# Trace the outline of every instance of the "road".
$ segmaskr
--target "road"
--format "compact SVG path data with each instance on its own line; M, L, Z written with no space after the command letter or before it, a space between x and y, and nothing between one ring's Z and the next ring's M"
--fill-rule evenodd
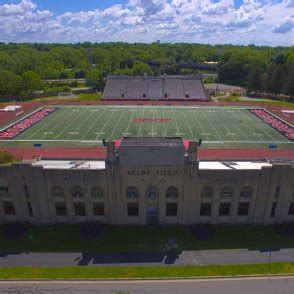
M74 293L92 294L96 293L101 294L149 294L188 294L192 293L211 294L284 294L294 294L294 277L277 277L245 278L223 279L193 280L139 281L81 281L31 282L0 282L0 294L25 293L38 293L42 294L59 293L63 294Z
M188 251L168 253L80 253L0 253L0 266L48 266L46 267L55 266L115 266L119 265L124 266L143 266L150 265L154 266L175 265L201 265L224 264L266 263L279 262L294 262L294 249L282 249L265 251L255 250L245 250L210 250Z

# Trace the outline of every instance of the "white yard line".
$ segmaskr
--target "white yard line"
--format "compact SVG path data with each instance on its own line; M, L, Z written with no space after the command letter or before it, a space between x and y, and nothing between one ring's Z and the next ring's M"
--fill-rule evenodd
M206 114L204 110L203 113L203 114L208 123L209 126L213 128L211 129L215 129L214 130L219 138L220 138L221 142L223 139L223 138L220 134L217 129L214 125L209 119ZM215 116L213 113L213 117L215 118Z
M96 136L95 140L97 140L100 134L106 126L107 125L109 121L112 117L114 113L114 112L113 110L111 114L103 126L99 131L97 136Z
M174 109L172 109L173 114L177 128L178 136L180 133L177 121L175 114Z
M144 116L145 108L143 108L142 118L139 131L139 136L142 137L142 128Z
M75 122L79 120L82 115L88 110L86 108L84 111L80 111L80 114L71 121L69 125L62 130L63 131L59 133L55 138L56 139L63 135L64 134L66 134L66 132ZM73 114L76 112L72 111L72 115Z
M126 135L128 135L128 131L133 118L134 112L136 111L133 111L130 119L129 122L127 129L125 132Z
M126 110L126 108L123 109L125 110L123 110L121 115L112 133L110 137L111 141L112 139L112 138L121 120Z
M46 130L51 123L47 122L48 123L44 122L45 123L43 127L40 127L36 130L38 131L33 132L33 134L29 135L28 139L30 139L36 135L41 132L45 129ZM58 112L56 117L51 117L52 122L54 122L64 114L64 111L60 111L59 115ZM41 135L41 140L42 138L45 135ZM54 126L56 126L55 124Z
M250 140L250 137L247 136L246 133L244 133L242 129L238 127L236 127L237 126L233 123L231 124L235 127L234 128L236 128L239 133L243 135L246 139ZM233 116L237 119L239 119L238 115L237 117L235 110L233 113ZM238 112L240 112L239 109Z
M196 119L196 120L200 127L202 131L202 132L206 137L207 141L209 141L209 140L208 136L207 136L205 131L201 123L198 119L198 118L195 113L195 111L192 111L193 114Z
M163 136L167 137L167 132L166 123L164 120L164 133L165 135ZM165 108L163 108L163 119L165 119Z
M197 140L196 139L194 135L189 122L186 116L185 111L181 112L183 113L187 124L190 130L190 132L192 136L193 140Z
M88 130L82 138L81 140L84 140L85 136L86 138L87 136L92 130L92 129L96 127L96 124L98 121L105 113L108 109L106 106L99 114L95 120L95 122L93 124Z

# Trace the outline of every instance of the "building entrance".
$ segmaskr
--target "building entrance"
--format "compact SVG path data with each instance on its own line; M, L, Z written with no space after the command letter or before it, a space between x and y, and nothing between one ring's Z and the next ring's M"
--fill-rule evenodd
M147 204L146 209L146 224L158 224L158 219L159 213L158 204Z

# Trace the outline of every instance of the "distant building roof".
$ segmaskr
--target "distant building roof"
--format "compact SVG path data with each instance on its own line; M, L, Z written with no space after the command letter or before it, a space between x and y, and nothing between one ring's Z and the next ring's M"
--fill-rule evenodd
M109 76L107 82L103 95L103 99L128 100L201 100L207 100L207 98L202 81L202 76L171 76L166 75L162 76Z

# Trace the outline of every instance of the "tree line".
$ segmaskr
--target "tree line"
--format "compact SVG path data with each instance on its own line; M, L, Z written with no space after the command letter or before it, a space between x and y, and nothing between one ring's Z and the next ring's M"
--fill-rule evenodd
M0 43L0 95L6 95L10 96L29 93L38 90L48 90L48 85L44 80L49 79L72 78L86 78L87 83L98 90L103 90L107 76L111 74L118 75L142 75L146 73L150 75L171 74L197 74L196 70L177 66L182 63L201 63L207 61L215 61L219 63L219 82L235 85L246 86L251 93L256 94L262 93L285 94L292 97L294 89L294 47L260 47L252 45L246 46L193 44L181 43L176 44L156 43L149 44L137 43L132 44L126 43L92 43L86 42L75 44L28 44ZM161 66L150 66L154 62L161 63Z

